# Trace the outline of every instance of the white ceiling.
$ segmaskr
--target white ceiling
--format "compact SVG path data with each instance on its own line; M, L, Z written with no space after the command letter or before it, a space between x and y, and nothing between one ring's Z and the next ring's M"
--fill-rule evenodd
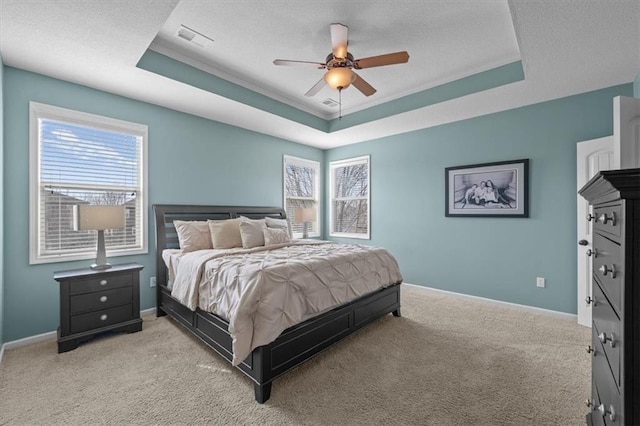
M327 148L379 138L629 82L640 72L640 0L579 0L393 1L235 1L147 0L125 1L38 1L0 0L0 53L5 64L308 145ZM521 59L526 80L328 133L218 95L135 67L148 47L164 53L276 99L325 118L335 116L335 110L320 107L317 102L333 96L327 88L310 100L302 96L322 75L322 70L274 66L271 61L277 58L323 62L330 50L329 24L337 21L349 26L349 50L357 58L404 50L410 51L409 63L358 71L379 92L367 99L352 87L343 91L343 114ZM208 49L192 49L173 34L182 23L216 40Z

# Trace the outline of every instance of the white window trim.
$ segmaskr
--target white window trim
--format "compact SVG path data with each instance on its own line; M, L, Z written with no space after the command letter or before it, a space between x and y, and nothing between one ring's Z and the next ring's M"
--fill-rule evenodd
M370 239L371 231L371 185L370 187L371 174L370 155L363 156L346 159L330 162L330 204L329 208L330 220L329 236L334 237L360 239ZM334 186L334 171L336 168L359 164L364 162L366 162L367 168L367 189L368 187L367 197L354 197L348 199L367 199L367 233L347 233L335 232L333 231L334 217L334 200L336 202Z
M322 212L320 196L321 168L320 162L288 155L283 155L283 206L286 212L287 206L286 181L286 168L287 162L315 168L317 170L315 186L315 198L301 197L290 197L292 198L316 200L317 204L316 213L316 217L318 225L318 232L309 232L308 236L311 238L314 237L321 237L322 233ZM292 234L294 238L302 238L303 233L296 233L298 232ZM293 218L288 219L292 222Z
M38 136L39 132L38 120L42 118L92 127L98 127L103 129L126 133L142 137L142 178L140 194L135 195L141 198L142 213L141 211L142 248L136 249L107 250L107 257L125 256L148 253L147 204L148 172L147 154L148 126L140 124L35 102L30 102L29 145L30 153L29 172L30 176L29 197L29 248L30 264L39 264L90 259L95 258L96 252L77 254L70 254L38 256L40 217L39 189L40 177L40 153Z

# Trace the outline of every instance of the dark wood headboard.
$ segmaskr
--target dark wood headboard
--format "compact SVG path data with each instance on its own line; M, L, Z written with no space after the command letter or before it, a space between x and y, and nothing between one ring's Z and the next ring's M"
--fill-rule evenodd
M183 205L170 205L154 204L153 208L155 220L156 240L156 279L158 290L163 286L167 286L167 270L162 257L162 250L169 248L180 248L173 220L197 221L229 219L244 216L253 219L268 217L286 219L286 212L280 207L229 206Z

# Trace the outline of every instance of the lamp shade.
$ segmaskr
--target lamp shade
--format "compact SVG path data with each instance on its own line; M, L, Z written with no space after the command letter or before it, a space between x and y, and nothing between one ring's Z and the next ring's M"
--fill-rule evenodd
M121 229L125 227L125 210L124 206L94 205L74 205L74 224L75 230L94 230Z
M294 216L295 222L300 223L304 223L309 222L315 220L315 209L311 208L300 208L295 210L295 214Z
M348 87L355 79L355 75L351 69L347 68L335 68L328 70L324 77L327 84L334 89L344 89Z

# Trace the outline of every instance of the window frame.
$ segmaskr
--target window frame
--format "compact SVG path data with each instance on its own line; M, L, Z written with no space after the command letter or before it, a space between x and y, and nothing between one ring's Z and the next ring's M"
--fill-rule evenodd
M349 158L330 162L329 167L330 174L329 178L330 192L330 204L329 209L330 223L329 236L334 237L360 239L371 239L371 166L370 155ZM366 197L356 197L342 198L338 199L336 196L335 179L335 170L339 168L362 164L365 163L367 167L367 233L355 233L335 232L334 229L334 205L336 201L364 199Z
M322 233L322 211L321 207L320 190L321 175L322 171L320 162L316 161L284 154L283 159L283 206L286 213L287 209L287 201L286 176L286 172L287 164L296 164L305 167L313 167L316 171L316 175L314 185L314 199L316 203L316 211L317 231L308 233L308 238L321 237ZM293 238L302 238L303 232L293 232ZM287 217L292 226L295 218L287 216ZM307 198L296 197L302 199L309 199Z
M39 125L41 120L59 121L75 125L95 128L100 130L124 133L142 138L141 143L140 164L138 170L140 181L136 196L140 201L140 215L141 247L111 250L107 247L107 256L111 258L116 257L148 253L147 204L148 172L147 154L148 138L148 126L141 124L35 102L31 101L29 107L29 264L42 264L83 260L95 258L97 247L81 252L75 251L63 254L42 255L40 246L41 240L40 235L43 230L40 222L41 212L40 192L41 182L41 152Z

